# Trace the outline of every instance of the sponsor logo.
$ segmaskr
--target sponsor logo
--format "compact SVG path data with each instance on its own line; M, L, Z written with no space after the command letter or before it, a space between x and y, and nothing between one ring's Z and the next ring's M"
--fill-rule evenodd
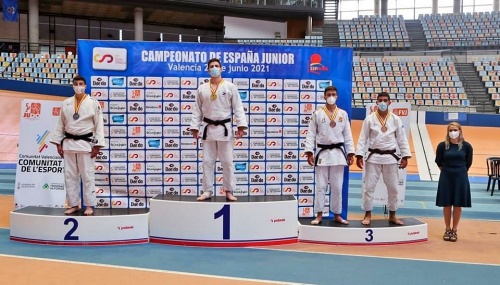
M23 118L27 119L36 120L40 118L41 112L41 103L31 102L33 103L27 103L25 104L25 108L23 114Z
M318 75L322 72L326 72L330 69L327 68L329 67L322 64L322 56L316 53L310 56L309 71L311 73L317 74Z
M123 48L112 48L94 47L92 56L93 60L92 65L94 70L116 70L123 71L127 69L127 50Z

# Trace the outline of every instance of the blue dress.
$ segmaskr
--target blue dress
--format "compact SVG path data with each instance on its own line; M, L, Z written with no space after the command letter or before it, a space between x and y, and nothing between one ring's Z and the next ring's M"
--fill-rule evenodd
M470 185L468 177L468 171L472 164L473 150L472 146L468 143L464 141L461 149L459 150L458 144L450 143L449 149L446 149L445 142L441 142L438 146L436 152L436 157L435 162L441 169L438 186L436 200L436 206L443 207L451 206L462 207L471 207L471 200Z

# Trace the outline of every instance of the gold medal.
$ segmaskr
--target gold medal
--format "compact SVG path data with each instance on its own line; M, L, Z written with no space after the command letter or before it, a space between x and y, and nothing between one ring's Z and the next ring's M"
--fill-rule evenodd
M219 87L224 81L225 80L221 80L218 84L216 88L214 89L212 88L212 84L210 81L210 86L211 94L210 99L213 101L217 99L217 92Z

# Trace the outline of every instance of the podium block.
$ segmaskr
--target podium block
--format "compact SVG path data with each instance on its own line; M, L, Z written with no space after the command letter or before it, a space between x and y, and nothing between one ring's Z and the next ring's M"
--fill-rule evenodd
M332 220L325 220L319 225L310 225L311 219L300 219L299 234L299 242L338 245L386 245L410 243L427 241L428 237L427 224L415 218L403 218L402 220L405 224L401 226L391 224L386 220L372 220L369 226L362 225L360 220L351 220L349 225L344 225L337 223Z
M174 245L214 247L240 247L278 245L296 243L298 238L297 199L293 196L260 196L238 197L238 201L232 202L226 201L225 197L214 197L205 201L196 201L196 197L190 196L168 195L158 195L150 200L150 242Z
M66 209L60 208L36 207L31 206L13 211L10 215L11 224L10 233L10 239L14 241L39 244L54 245L87 246L132 244L145 243L149 242L148 225L148 209L94 209L94 215L90 216L84 216L82 211L71 215L63 215Z

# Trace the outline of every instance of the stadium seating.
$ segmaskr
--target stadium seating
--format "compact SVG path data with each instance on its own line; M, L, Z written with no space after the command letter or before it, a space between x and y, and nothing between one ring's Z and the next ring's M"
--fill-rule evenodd
M477 48L496 47L500 46L500 12L481 12L479 13L451 14L421 15L419 16L429 48L468 48L475 47Z
M70 55L60 54L62 55L50 54L0 53L0 60L1 65L0 70L0 77L16 80L20 80L29 82L33 82L53 84L70 84L72 78L77 72L77 60L74 55Z
M432 57L355 57L353 65L353 106L363 106L367 103L374 102L378 93L384 91L395 94L394 101L409 102L416 106L460 107L469 106L469 101L454 66L454 62L450 58ZM77 72L77 59L70 55L66 56L62 55L18 54L12 54L2 53L0 57L0 76L10 79L53 84L70 84L72 78ZM489 77L489 83L485 83L490 89L493 98L498 98L500 86L497 81L500 69L497 58L495 63L491 62L484 66L477 64L478 70L496 72ZM496 104L500 104L499 99Z
M448 58L434 57L379 57L375 58L355 57L354 61L353 86L353 106L364 106L366 103L375 102L378 93L384 91L395 95L394 101L403 102L409 102L414 105L421 106L469 106L470 103L465 92L452 60Z
M355 18L351 20L338 22L339 31L340 45L343 47L383 49L409 49L410 43L404 20L402 16L363 16L365 17Z
M239 44L247 44L270 45L277 45L300 46L323 46L323 37L319 35L317 36L307 36L303 39L289 39L291 38L283 39L274 38L266 39L238 39L237 42Z
M491 97L491 100L495 101L495 106L500 107L500 56L492 57L473 58L474 65L480 76L486 88L488 93Z

